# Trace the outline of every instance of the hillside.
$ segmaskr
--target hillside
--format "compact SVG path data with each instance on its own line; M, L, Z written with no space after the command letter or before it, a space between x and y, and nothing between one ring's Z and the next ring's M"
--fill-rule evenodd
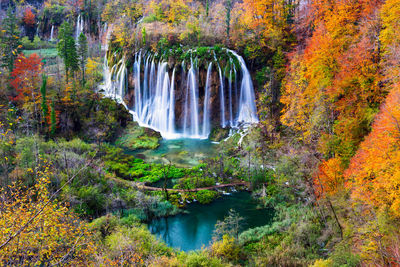
M0 263L5 266L52 265L85 266L400 266L400 109L400 2L396 0L91 0L10 0L0 2L0 199Z

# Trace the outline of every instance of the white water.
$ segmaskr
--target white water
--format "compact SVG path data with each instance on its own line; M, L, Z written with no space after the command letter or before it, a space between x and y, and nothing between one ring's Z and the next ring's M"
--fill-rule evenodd
M229 126L234 129L241 124L258 123L253 85L250 74L242 57L232 50L225 50L238 60L241 69L237 72L232 57L229 61L230 67L228 80L223 74L218 61L208 63L206 79L203 94L199 97L199 71L197 58L191 61L186 73L185 64L169 69L167 59L161 59L157 62L154 55L140 52L135 55L133 66L133 75L134 95L133 108L128 108L124 98L127 90L127 70L123 58L109 70L106 58L104 62L104 83L100 88L105 96L113 98L125 106L141 126L148 127L160 132L164 139L190 138L207 139L211 130L211 112L220 112L220 123L222 127ZM217 94L218 92L212 92L212 67L214 63L218 68L219 80L219 96L220 104L219 108L212 103L211 96ZM176 80L176 67L181 68L181 80ZM177 109L176 98L180 94L181 108ZM180 90L175 90L180 81ZM175 114L179 110L182 114Z
M78 40L79 36L81 33L82 31L83 33L84 24L82 16L79 14L77 18L76 24L75 35L75 39Z
M210 62L207 70L207 74L205 88L205 92L203 108L203 120L202 135L207 137L210 132L210 109L211 105L210 100L210 91L211 81L210 79L212 71L212 62Z
M54 41L53 40L54 30L54 25L52 25L51 29L50 38L50 42Z

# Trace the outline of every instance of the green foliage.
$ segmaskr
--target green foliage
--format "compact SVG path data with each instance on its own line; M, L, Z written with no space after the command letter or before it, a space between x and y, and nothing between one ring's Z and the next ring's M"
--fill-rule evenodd
M215 228L213 238L215 240L219 240L224 236L226 235L235 239L238 239L240 230L243 225L244 218L239 215L239 213L232 209L230 209L227 216L224 217L224 220L220 221L218 220L215 226Z
M78 64L81 71L82 78L81 82L83 86L85 82L85 74L86 66L88 55L88 44L87 39L84 33L82 31L78 38L78 48L77 50Z
M13 11L11 5L7 10L7 16L3 19L1 27L3 32L0 36L1 37L0 42L1 62L1 66L8 69L10 74L13 70L14 66L14 62L16 59L21 49L20 34L17 23L17 19Z
M68 83L69 70L73 72L79 69L78 60L78 56L74 38L73 37L73 30L71 25L65 20L60 27L58 35L59 41L57 47L59 56L63 59L66 73L66 78Z
M141 127L136 123L130 123L126 128L121 136L116 141L116 145L121 146L130 150L143 149L156 149L159 145L159 140L161 137L159 133L143 127Z
M48 19L50 25L60 25L64 21L67 11L67 7L61 5L53 4L52 5L46 6L44 8L43 12L43 16L42 20Z
M55 135L57 124L56 116L55 105L54 100L52 100L51 105L50 124L51 122L50 131L50 135L53 136Z
M206 251L198 251L200 252L196 252L182 253L178 255L178 259L181 266L194 267L217 267L230 266L226 264L225 264L219 259L215 257L210 257Z
M196 198L199 202L199 203L203 204L207 204L212 202L218 194L217 192L210 190L201 190L197 192L196 193Z
M235 238L226 234L222 236L222 240L214 242L211 247L211 255L212 255L219 258L223 258L229 261L235 261L239 260L240 252L240 247L236 242Z
M58 52L56 48L48 48L46 49L29 50L25 50L21 51L23 52L25 56L29 56L32 54L37 54L44 59L53 59L57 57L58 56Z
M142 44L145 48L146 44L146 29L144 26L142 29Z
M47 97L46 99L47 93L47 76L43 75L42 78L42 84L40 89L41 95L41 101L42 117L42 121L44 124L46 128L47 126L47 122L48 110Z
M28 50L39 50L39 51L43 49L43 50L51 48L55 48L55 45L53 44L40 39L36 34L32 42L29 38L25 36L26 37L21 38L21 44L23 49ZM27 54L24 52L25 55L30 55L28 54ZM44 56L42 55L41 55L42 57Z
M81 186L77 192L77 196L80 200L82 203L74 208L79 213L91 216L95 215L99 215L99 211L102 211L106 200L105 199L105 195L102 194L101 190L98 186L93 186L89 185L85 186Z
M230 37L230 29L231 13L233 5L232 0L226 0L225 2L226 16L225 20L226 26L226 34L228 41Z
M161 164L152 164L144 163L142 159L137 159L130 155L124 154L122 149L120 148L110 146L106 146L106 154L104 155L105 165L108 171L113 172L118 176L125 179L138 180L142 182L155 182L163 178L166 172L167 178L167 179L171 179L182 178L185 174L184 170L180 168L173 166L168 167ZM165 168L169 168L169 171L167 173Z

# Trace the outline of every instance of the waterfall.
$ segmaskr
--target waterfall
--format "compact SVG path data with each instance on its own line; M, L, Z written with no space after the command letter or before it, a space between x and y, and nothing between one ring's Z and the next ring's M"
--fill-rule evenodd
M212 62L210 62L208 66L206 80L205 88L205 92L203 108L203 119L202 136L208 136L208 135L210 131L210 94L211 78L212 66Z
M83 17L79 14L77 18L76 24L75 35L75 39L78 40L79 36L83 30L84 27L83 22Z
M188 73L187 86L188 92L189 90L187 97L189 97L190 107L186 112L190 112L189 116L190 120L190 122L189 135L184 136L187 137L199 137L199 120L198 115L199 117L198 110L198 97L197 90L198 92L197 77L196 72L192 62ZM187 133L186 129L185 128L185 133Z
M220 65L218 63L218 67L220 82L220 108L221 126L224 128L226 125L225 112L225 103L224 86L224 77L223 77Z
M243 58L234 51L228 50L231 53L237 58L241 66L242 78L240 90L239 105L239 110L237 120L239 122L258 123L257 111L255 103L255 98L253 85L250 74L247 68Z
M128 87L128 71L123 57L110 68L106 57L104 61L104 82L100 89L105 96L112 98L125 106L141 126L148 127L160 132L164 139L189 138L204 139L209 137L212 126L218 123L223 127L235 128L242 124L258 122L255 100L254 90L250 74L242 57L235 52L225 49L228 57L224 56L222 61L218 61L214 52L214 60L205 62L196 57L196 51L188 51L190 58L189 65L183 60L181 64L169 65L168 56L154 54L150 52L140 51L134 55L132 69L132 92ZM219 80L219 88L213 89L213 66L214 62L217 68ZM205 83L199 80L205 70L200 68L207 68ZM118 55L112 55L115 59Z
M229 117L230 127L232 128L234 125L233 114L232 91L232 67L233 63L231 58L230 60L230 64L229 81Z
M52 25L51 29L50 38L50 42L54 41L53 40L54 29L54 25Z

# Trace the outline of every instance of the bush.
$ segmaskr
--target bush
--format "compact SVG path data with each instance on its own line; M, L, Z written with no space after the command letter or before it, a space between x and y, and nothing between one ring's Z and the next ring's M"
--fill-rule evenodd
M214 191L208 190L201 190L197 192L196 193L196 199L202 204L206 204L210 203L217 197L218 193Z
M201 251L199 252L195 252L183 253L179 255L178 254L178 259L181 264L180 266L195 267L219 267L228 266L230 265L225 265L220 259L213 257L212 257L205 251Z
M235 241L235 238L228 235L224 235L222 240L214 242L211 247L211 252L213 256L220 258L224 258L230 261L235 261L239 260L240 248Z
M55 45L46 41L41 40L38 36L35 36L32 43L26 35L25 37L21 38L21 42L23 49L28 50L34 50L50 48L55 48Z

